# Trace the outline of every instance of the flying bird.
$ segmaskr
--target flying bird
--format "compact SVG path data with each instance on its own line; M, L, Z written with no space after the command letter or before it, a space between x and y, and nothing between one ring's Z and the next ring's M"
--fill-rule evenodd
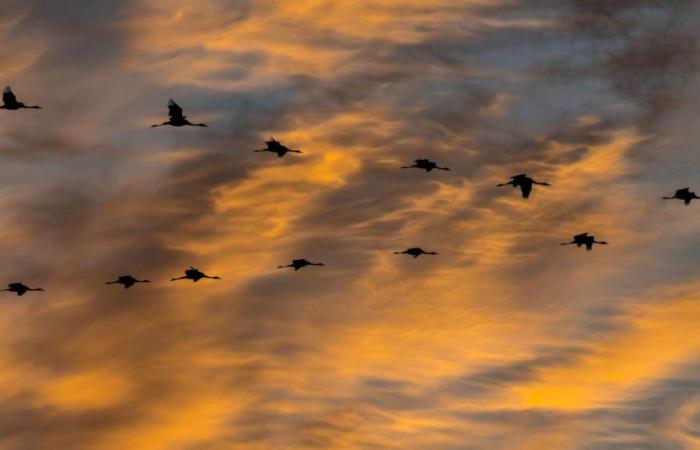
M11 89L9 85L3 89L2 98L3 104L0 109L12 110L16 110L24 108L29 109L43 109L37 105L32 106L28 106L21 102L18 102L15 95Z
M532 188L533 184L545 186L552 186L546 182L539 182L529 177L525 174L520 174L511 177L511 180L505 183L498 184L497 186L500 187L508 185L512 185L513 188L520 187L522 193L522 197L526 199L529 198Z
M683 189L678 189L672 197L662 197L662 199L679 199L683 200L686 206L690 204L693 199L700 199L695 193L690 191L689 188L681 188Z
M400 252L394 252L394 254L407 254L413 256L414 259L421 255L438 255L438 253L436 252L427 252L422 249L423 248L416 247L414 248L410 248Z
M170 125L175 127L190 126L207 127L207 125L202 123L194 124L188 121L186 116L183 115L183 109L178 105L171 99L170 99L168 103L169 115L169 120L160 124L156 124L151 126L152 128L166 125Z
M409 166L401 166L402 169L413 168L424 169L427 173L435 169L448 171L452 170L450 168L438 166L437 163L428 159L418 159L414 160L414 164Z
M583 244L589 252L591 250L594 244L608 245L608 243L604 241L596 241L594 236L590 235L587 233L583 233L574 236L572 241L566 243L562 243L559 245L570 245L574 244L580 248Z
M6 289L0 289L0 291L6 291L13 292L20 296L24 295L27 291L45 291L41 288L31 288L19 282L14 282L10 283Z
M173 278L169 281L173 281L185 279L189 279L196 282L203 278L216 279L218 280L222 278L215 276L209 276L200 271L192 266L185 271L185 275L177 278Z
M302 153L302 151L294 149L289 148L273 138L270 138L270 140L266 142L266 148L262 149L254 150L254 152L269 152L276 153L278 157L282 157L289 152L296 153Z
M106 282L107 285L114 284L122 284L125 289L131 287L137 283L150 283L150 280L139 280L135 278L131 275L123 275L118 277L115 281Z
M306 266L312 265L321 266L325 266L325 264L323 263L314 263L309 261L305 259L294 259L290 264L281 266L278 266L278 269L286 268L290 267L294 269L296 271Z

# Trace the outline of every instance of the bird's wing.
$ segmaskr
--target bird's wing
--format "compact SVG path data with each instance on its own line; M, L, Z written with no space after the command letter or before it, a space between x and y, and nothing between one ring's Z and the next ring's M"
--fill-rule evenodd
M689 192L689 188L681 188L683 189L679 189L676 191L676 195L681 195Z
M521 183L520 185L522 193L523 198L528 198L532 190L532 183Z
M3 103L7 105L16 103L16 97L9 86L8 86L4 88L2 97Z
M168 101L169 117L172 119L179 119L183 118L183 112L182 108L171 99Z

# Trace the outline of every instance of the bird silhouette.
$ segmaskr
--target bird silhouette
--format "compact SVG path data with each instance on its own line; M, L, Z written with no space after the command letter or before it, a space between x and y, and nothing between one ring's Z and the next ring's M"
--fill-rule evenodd
M9 85L3 89L2 98L3 104L0 109L12 110L16 110L24 108L29 109L43 109L37 105L32 106L28 106L21 102L18 102L15 95L11 89Z
M608 243L604 241L596 241L594 236L590 235L587 233L583 233L574 236L572 242L562 243L559 245L570 245L574 244L579 248L584 245L588 251L592 250L594 244L608 245Z
M222 278L215 276L209 276L200 271L192 266L190 268L185 271L185 275L177 278L173 278L169 281L173 281L185 279L189 279L196 282L203 278L214 279L218 280Z
M414 164L409 166L401 166L402 169L413 168L424 169L427 173L435 169L449 171L452 169L445 167L439 167L436 162L432 161L428 159L418 159L414 160Z
M498 184L497 186L500 187L508 185L512 185L514 187L512 188L521 187L522 197L526 199L529 198L532 188L533 184L541 185L546 186L552 186L546 182L539 182L529 177L525 174L520 174L511 177L511 180L505 183Z
M266 148L262 149L254 150L254 152L269 152L276 153L278 157L282 157L289 152L296 153L303 153L302 151L294 149L290 149L273 138L270 138L270 140L266 142Z
M410 248L400 252L394 252L394 254L407 254L413 256L414 259L421 255L438 255L438 253L436 252L427 252L423 250L424 249L417 247L413 247L415 248Z
M290 264L281 266L278 266L278 269L287 268L291 267L292 268L296 271L306 266L312 265L319 266L325 266L325 264L323 263L314 263L309 261L305 259L294 259Z
M123 275L118 277L115 281L106 282L106 284L122 284L125 289L131 287L137 283L150 283L150 280L139 280L135 278L131 275Z
M0 289L0 291L6 291L13 292L20 296L24 295L27 291L45 291L41 288L31 288L19 282L14 282L10 283L6 289Z
M152 128L166 125L170 125L175 127L190 126L207 127L207 125L202 123L194 124L188 121L186 116L183 115L183 109L173 101L171 98L168 103L169 115L169 120L160 124L156 124L151 126Z
M690 204L693 199L700 199L695 193L696 192L691 192L689 188L681 188L683 189L678 189L672 197L662 197L662 199L679 199L683 200L686 206Z

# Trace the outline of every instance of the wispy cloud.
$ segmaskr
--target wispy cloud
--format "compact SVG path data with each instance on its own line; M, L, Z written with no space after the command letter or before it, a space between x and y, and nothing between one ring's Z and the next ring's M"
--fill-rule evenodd
M0 446L4 449L390 449L695 448L698 444L697 345L692 338L700 317L695 301L698 238L694 208L659 200L677 188L700 183L695 174L698 108L689 93L697 86L697 6L694 2L632 1L321 1L91 2L64 0L49 3L8 1L0 14L0 80L44 110L0 113L3 211L0 250L5 282L23 280L48 289L35 295L3 297L1 322L5 337L0 345ZM175 98L189 116L210 124L209 129L148 128L165 116L167 99ZM553 184L524 201L516 191L494 186L523 171ZM612 243L589 251L557 245L584 230ZM271 136L305 153L282 157L252 152ZM422 156L452 168L452 172L401 171L399 167ZM103 283L127 272L155 281L126 291ZM168 283L190 265L224 280ZM301 256L327 265L286 272L275 268ZM439 251L438 257L404 258L392 252L414 246Z

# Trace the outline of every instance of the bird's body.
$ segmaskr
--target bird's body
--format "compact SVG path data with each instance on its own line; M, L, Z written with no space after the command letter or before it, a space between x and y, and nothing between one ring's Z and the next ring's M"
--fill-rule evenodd
M41 109L41 107L37 105L29 106L17 101L16 97L9 86L8 86L3 89L2 98L3 103L4 104L0 105L0 109L12 110L27 109Z
M686 206L690 204L693 199L700 199L697 195L688 188L681 188L683 189L678 189L672 197L661 197L664 199L678 199L683 200Z
M290 152L295 153L302 153L302 151L295 149L291 149L281 143L273 138L266 142L266 148L262 149L254 150L254 152L269 152L277 154L278 157L282 157L286 155L286 154Z
M29 291L45 291L41 288L31 288L19 282L14 282L10 283L6 289L2 289L1 291L7 291L15 293L19 296L23 295Z
M205 274L197 269L191 266L189 269L185 270L185 275L177 278L172 278L171 281L186 279L190 279L194 282L200 281L199 280L204 278L213 279L222 279L217 276L209 276Z
M305 259L294 259L290 264L283 266L278 266L279 269L292 267L290 268L292 268L296 271L306 266L312 265L321 266L325 266L325 264L323 263L314 263L309 261Z
M394 254L406 254L411 255L414 259L421 255L438 255L438 253L433 251L434 252L428 252L418 247L413 247L415 248L410 248L400 252L394 252Z
M131 287L137 283L150 283L150 280L139 280L131 275L123 275L118 277L115 281L106 282L106 284L122 284L125 289Z
M160 124L155 124L151 126L152 128L167 125L173 126L175 127L190 126L207 127L207 125L202 123L196 124L192 123L187 120L187 116L183 116L183 109L178 105L171 99L170 99L168 103L169 116L169 120Z
M496 185L499 187L508 185L512 185L513 188L520 187L522 195L522 197L526 199L529 198L533 185L534 184L546 186L552 186L546 182L539 182L529 177L525 174L520 174L518 175L512 176L510 181Z
M594 236L587 233L584 233L573 236L572 241L566 243L562 243L559 245L575 245L580 248L581 246L585 246L588 251L592 250L594 244L608 245L607 241L596 241Z
M418 159L414 160L414 164L409 166L402 166L401 169L414 168L422 169L429 173L434 169L448 171L452 169L445 167L441 167L437 165L437 163L428 159Z

